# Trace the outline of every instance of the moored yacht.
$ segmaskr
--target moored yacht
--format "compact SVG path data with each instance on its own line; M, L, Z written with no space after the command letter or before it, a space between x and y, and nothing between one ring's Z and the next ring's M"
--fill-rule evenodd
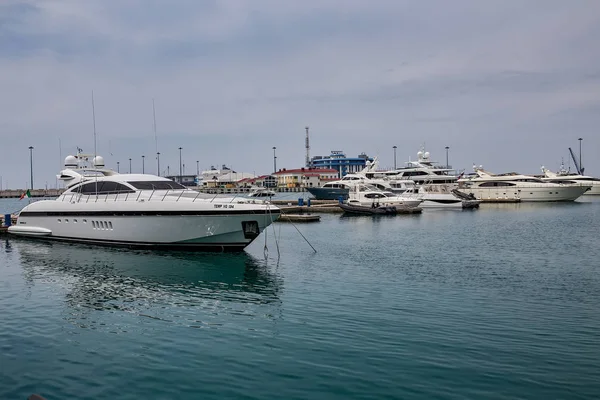
M271 197L276 195L277 193L274 191L266 187L252 187L249 192L248 197Z
M455 184L426 184L407 190L406 195L412 194L419 197L422 201L420 207L425 208L478 208L481 201L464 194L460 197L455 193L462 194L457 191Z
M391 184L391 182L385 179L371 179L367 176L374 171L378 164L377 158L372 162L368 161L364 169L360 172L347 174L339 180L329 182L320 187L308 187L307 190L314 196L316 200L337 200L341 197L344 201L348 198L349 192L356 184L363 183L367 183L374 186L383 191L395 191Z
M80 154L65 158L65 168L57 177L65 182L66 189L61 196L54 200L45 200L28 204L19 214L16 224L8 229L9 233L24 236L95 244L150 248L154 249L171 248L189 250L238 251L243 249L280 215L280 209L266 201L238 198L221 198L202 194L163 177L146 174L120 174L105 168L103 158Z
M404 207L416 207L420 205L422 201L419 197L407 196L398 195L390 191L383 191L372 185L363 183L356 184L350 191L347 204L359 206L385 207L389 206Z
M558 173L555 173L542 166L541 168L544 175L541 179L546 182L579 184L584 185L591 185L590 190L586 191L583 195L600 195L600 179L589 176L574 174L565 169L563 164Z
M417 161L408 161L405 167L387 171L368 171L367 177L372 178L381 178L393 180L411 180L418 185L425 184L441 184L456 183L457 177L454 170L448 166L444 167L436 165L437 163L431 160L429 152L422 149L417 154Z
M459 179L459 190L468 194L473 194L476 199L486 201L512 201L535 202L568 201L574 201L586 192L592 185L562 183L555 183L547 182L535 177L514 173L500 174L496 175L485 170L481 167L473 166L477 175Z

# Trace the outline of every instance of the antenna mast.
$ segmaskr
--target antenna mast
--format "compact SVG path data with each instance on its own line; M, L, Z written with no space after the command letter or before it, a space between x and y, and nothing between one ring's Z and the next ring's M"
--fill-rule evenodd
M307 126L305 127L306 133L305 145L306 153L306 158L305 163L306 168L310 168L310 153L309 134L309 127Z
M97 158L97 150L96 131L95 110L94 98L94 94L92 89L92 109L93 123L94 145L94 151L93 168L95 169L97 168L96 164ZM98 198L98 183L97 179L98 177L96 173L95 175L95 183L96 201Z
M152 100L153 106L153 125L155 140L155 146L157 162L157 175L160 176L160 154L158 150L157 134L156 125L155 103L155 102L153 98Z

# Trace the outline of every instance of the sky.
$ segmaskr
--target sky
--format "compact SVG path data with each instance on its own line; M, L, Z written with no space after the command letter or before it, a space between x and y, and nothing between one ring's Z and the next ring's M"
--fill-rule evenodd
M363 152L379 158L381 168L394 166L393 146L397 146L397 166L412 159L423 145L439 163L445 164L447 145L450 165L470 172L474 163L494 172L540 173L540 165L557 170L562 160L569 165L569 146L578 154L580 136L586 173L600 177L600 50L600 2L596 0L413 0L309 0L305 1L253 0L0 0L0 171L3 187L22 188L29 184L29 146L33 146L34 187L54 187L65 157L79 148L94 153L92 91L94 98L97 154L104 156L107 166L128 173L130 157L133 172L141 172L145 154L145 172L157 173L156 150L161 151L161 172L179 173L179 146L187 174L225 164L238 171L262 174L273 171L273 146L276 150L278 169L304 166L305 125L310 127L311 156L341 150L351 157ZM153 127L153 99L156 111L156 139Z

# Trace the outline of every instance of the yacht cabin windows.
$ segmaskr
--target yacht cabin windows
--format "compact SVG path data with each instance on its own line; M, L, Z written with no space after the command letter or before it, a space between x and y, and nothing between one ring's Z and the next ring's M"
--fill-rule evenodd
M76 193L80 193L86 195L100 195L115 194L130 193L134 193L135 191L125 185L118 182L110 181L100 181L98 182L89 182L72 189L72 192Z
M498 181L499 182L485 182L480 184L479 187L490 187L509 186L515 186L515 184L514 183Z
M172 181L131 181L127 183L140 190L161 190L186 189L186 187L176 182Z

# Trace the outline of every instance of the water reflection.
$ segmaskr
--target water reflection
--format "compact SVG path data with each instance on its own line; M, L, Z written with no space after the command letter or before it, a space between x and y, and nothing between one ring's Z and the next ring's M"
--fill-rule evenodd
M18 254L25 278L32 289L39 283L52 284L55 291L63 291L72 316L77 319L87 313L95 311L116 310L145 314L152 310L157 319L177 319L183 309L202 307L213 312L241 313L254 312L253 308L267 304L278 305L283 280L276 274L276 267L245 253L233 254L192 253L184 252L156 252L107 248L54 242L40 242L23 239L10 239L4 247Z

